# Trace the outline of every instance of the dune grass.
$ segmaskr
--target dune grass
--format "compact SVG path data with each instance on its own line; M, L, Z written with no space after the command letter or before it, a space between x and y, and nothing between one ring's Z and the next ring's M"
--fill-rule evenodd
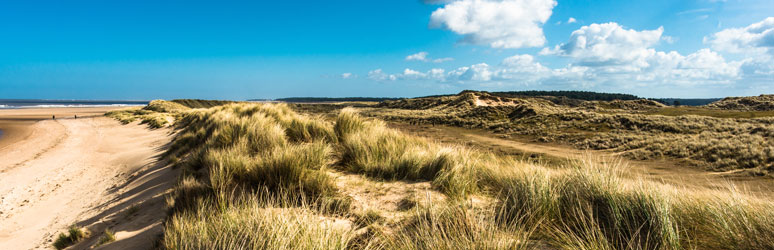
M79 242L86 237L86 233L83 229L74 225L69 227L67 233L60 233L57 238L52 245L55 249L64 249L70 246Z
M461 127L482 128L501 134L530 138L543 142L561 142L582 149L607 150L620 152L626 157L641 160L677 159L710 170L726 171L740 169L756 174L774 172L774 141L769 139L774 131L774 112L767 108L772 105L767 101L755 104L757 108L749 110L731 110L703 107L665 107L640 103L653 101L617 101L629 103L621 107L607 107L617 102L585 102L579 106L559 105L540 98L510 98L494 97L484 92L471 92L453 96L417 98L382 103L382 108L362 108L367 115L395 121L426 124L442 124Z
M253 196L247 200L233 204L224 209L205 200L198 204L196 210L176 214L171 217L166 224L165 233L163 243L164 247L170 249L346 249L354 234L350 228L337 226L334 220L327 217L314 208L307 205L281 204L282 199ZM281 208L289 205L293 205L293 208Z
M624 177L625 166L614 163L605 166L594 161L574 162L561 166L548 166L530 163L457 145L445 145L390 129L381 120L364 118L351 109L343 109L333 121L297 114L284 104L228 104L223 106L182 112L175 124L180 131L164 157L179 159L174 164L183 172L172 195L167 200L171 213L165 225L162 248L177 249L527 249L548 247L567 249L774 249L774 205L769 201L730 191L692 190ZM352 198L343 194L330 171L341 171L364 175L376 181L407 181L426 182L449 198L444 202L424 206L412 199L396 201L399 211L351 210ZM482 199L492 202L476 203L471 201Z
M109 229L105 229L103 236L101 236L97 242L96 246L100 246L103 245L116 241L116 238L114 232Z
M395 233L382 235L373 245L385 249L533 249L537 247L536 243L529 239L535 229L523 224L510 224L498 218L495 211L491 209L481 210L475 210L463 203L452 203L413 209L411 215Z

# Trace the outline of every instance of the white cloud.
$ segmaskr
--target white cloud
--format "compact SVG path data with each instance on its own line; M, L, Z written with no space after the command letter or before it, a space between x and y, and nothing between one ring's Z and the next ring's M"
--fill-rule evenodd
M663 40L670 41L671 37L663 36L663 27L653 30L641 30L627 29L616 23L592 24L588 26L584 26L572 33L568 42L557 46L553 49L544 49L541 53L545 55L558 55L572 59L572 64L567 66L568 70L556 72L584 72L582 78L600 82L611 81L631 82L631 84L674 84L689 85L701 82L705 84L722 83L729 83L740 77L739 62L728 62L719 54L708 49L702 49L686 56L673 51L669 52L657 51L653 47Z
M341 78L346 79L354 78L354 75L351 73L342 73L340 76Z
M428 73L428 75L430 79L434 79L440 81L444 81L446 77L444 69L436 68L432 68Z
M440 63L454 60L453 58L449 57L433 59L428 57L429 53L427 52L420 52L410 55L405 58L406 61L416 61L429 62Z
M446 77L445 70L438 68L434 68L426 72L419 71L408 68L405 68L402 73L393 74L389 74L385 73L380 69L373 70L368 73L368 78L372 80L379 81L386 81L409 80L427 80L446 81Z
M404 74L398 75L396 76L399 77L402 79L411 79L415 80L422 79L426 79L427 75L428 74L424 73L414 70L407 68L406 68L403 73Z
M488 45L494 48L521 48L542 46L546 41L542 27L552 14L552 9L557 4L555 0L458 0L447 4L433 12L431 16L430 26L444 28L464 36L463 42Z
M575 23L578 21L574 18L572 17L570 17L567 22L569 24Z
M419 52L408 56L404 59L407 61L425 61L429 60L427 58L428 52L426 52L422 51L424 52Z
M659 85L692 86L703 84L727 84L740 79L742 62L728 62L719 54L709 49L702 49L694 53L683 55L674 51L669 52L657 51L653 47L666 38L662 37L663 28L641 31L625 28L615 23L585 25L572 33L568 42L557 46L553 49L544 49L541 54L562 56L572 60L565 67L552 69L541 64L531 55L516 55L503 59L496 67L483 63L460 67L447 73L445 78L436 77L429 78L430 73L412 72L407 70L400 74L393 75L395 79L432 80L463 83L488 82L510 82L514 84L550 83L561 84L572 84L585 87L608 84L623 86L640 87ZM774 72L771 67L762 67L761 63L754 64L751 60L747 65L747 71Z
M577 59L580 64L587 65L598 65L627 64L633 61L642 59L652 53L649 48L659 42L663 31L662 27L655 30L638 31L631 29L626 29L616 23L611 22L602 24L592 24L588 26L584 26L572 33L568 42L557 46L552 50L546 48L540 53L545 54L552 54L571 57Z
M382 79L433 81L446 85L450 83L464 85L468 88L486 88L494 86L506 89L513 86L539 85L543 88L563 89L570 88L609 91L617 91L656 96L678 95L693 96L707 96L720 94L754 94L769 88L774 76L774 17L763 21L743 28L726 29L705 39L714 49L704 48L688 54L682 54L675 51L659 51L654 48L662 41L674 42L674 38L663 35L665 29L641 30L627 29L616 23L594 24L582 27L572 33L567 42L551 48L545 48L539 53L548 56L559 56L568 59L568 65L551 68L542 64L533 55L521 54L504 58L500 63L490 64L483 62L446 71L439 68L424 72L407 69L400 73L390 75L379 72ZM748 56L740 60L728 60L717 51L744 53Z
M737 53L747 56L740 63L740 69L745 79L770 83L774 80L774 17L769 17L760 22L754 23L746 27L725 29L710 36L704 38L704 42L712 46L714 49L730 53Z
M452 79L462 81L489 81L492 79L493 73L490 69L490 66L485 63L480 63L466 67L461 67L448 73Z
M760 22L755 23L743 28L735 28L725 29L710 36L704 38L704 42L709 44L716 50L734 53L759 54L762 53L774 54L774 17L769 17Z
M498 72L502 75L506 75L516 73L542 73L550 71L550 69L535 61L533 56L524 54L526 55L515 55L504 59L501 63L502 68Z
M446 58L441 58L433 59L433 62L436 63L440 63L454 60L453 58L449 57L444 57Z
M674 37L670 36L663 35L661 39L664 41L669 44L673 44L676 40Z
M455 0L424 0L423 2L426 4L443 4L452 2Z
M374 69L376 70L369 71L368 74L368 79L374 80L377 81L386 81L388 80L393 81L398 79L395 75L389 75L385 73L384 73L382 69Z

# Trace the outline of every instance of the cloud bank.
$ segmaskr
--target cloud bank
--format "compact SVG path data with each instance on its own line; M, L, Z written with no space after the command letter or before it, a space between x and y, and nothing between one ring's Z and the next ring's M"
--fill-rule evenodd
M583 26L571 33L567 41L551 48L544 48L539 54L543 56L554 56L568 59L569 63L565 67L551 68L539 63L537 58L528 54L516 54L496 63L483 62L447 70L435 68L425 72L407 68L402 73L388 74L378 70L369 78L381 81L416 80L426 80L466 86L473 85L481 86L494 84L510 86L539 85L590 88L597 86L624 88L642 88L653 87L667 89L671 87L688 89L700 87L723 86L738 87L745 84L752 86L772 83L774 72L774 38L774 18L769 18L746 27L727 29L705 38L705 42L713 47L700 49L690 54L683 54L673 51L659 51L654 47L670 38L665 36L663 27L651 30L640 30L630 29L613 22ZM726 60L718 51L738 53L753 53L759 56L735 61Z

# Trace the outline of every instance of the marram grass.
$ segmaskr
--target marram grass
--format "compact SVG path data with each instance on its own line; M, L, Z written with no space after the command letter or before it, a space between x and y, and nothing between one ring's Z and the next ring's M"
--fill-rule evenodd
M768 200L733 192L705 190L697 191L622 176L625 166L584 161L561 166L546 166L531 164L462 146L445 145L390 129L382 121L360 117L354 109L344 109L334 121L297 114L284 104L229 104L206 109L179 111L176 125L179 131L166 156L178 159L175 164L183 173L173 193L168 199L171 214L165 224L161 247L171 249L525 249L539 248L581 249L774 249L774 205ZM399 212L368 210L351 210L353 199L343 193L330 171L341 171L362 175L376 181L425 181L449 198L432 206L402 205ZM484 196L491 204L475 207L470 201ZM381 216L391 213L398 221ZM153 115L155 111L142 111L143 115Z

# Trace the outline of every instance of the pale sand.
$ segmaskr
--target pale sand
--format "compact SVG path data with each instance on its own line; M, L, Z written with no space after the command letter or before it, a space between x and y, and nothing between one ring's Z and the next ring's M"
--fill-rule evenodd
M51 244L57 234L66 230L69 225L75 224L89 229L91 233L89 238L75 246L76 250L92 247L107 227L115 232L117 241L103 247L117 249L150 249L161 231L161 223L164 217L164 195L173 185L177 173L157 160L171 139L171 131L167 129L151 130L139 124L122 125L113 119L102 117L102 113L111 108L69 108L65 109L42 109L0 110L0 129L4 129L4 136L0 141L0 249L51 248ZM126 210L134 205L138 208L136 213L129 215ZM57 114L58 120L50 120L51 114ZM70 117L76 113L80 116L77 120ZM47 120L35 121L42 118Z

